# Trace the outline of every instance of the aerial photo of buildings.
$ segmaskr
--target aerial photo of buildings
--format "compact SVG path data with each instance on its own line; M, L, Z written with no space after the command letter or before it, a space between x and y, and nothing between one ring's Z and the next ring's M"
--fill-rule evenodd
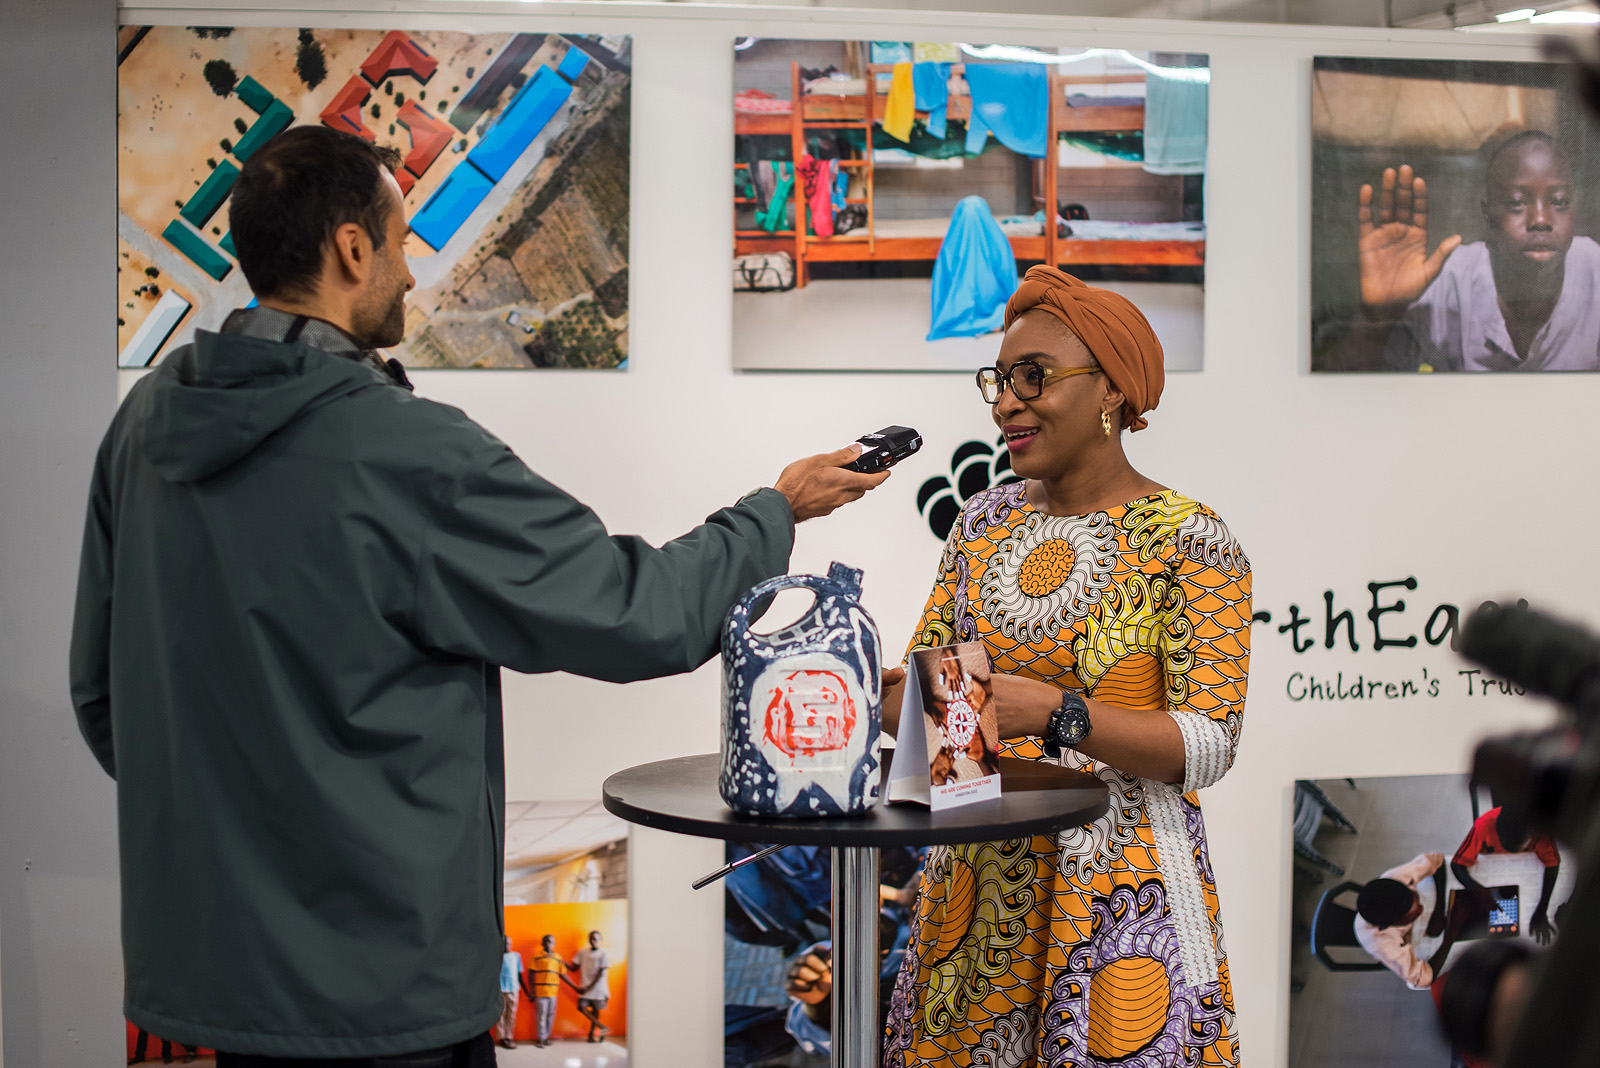
M118 363L143 368L254 299L233 255L226 201L241 167L262 145L294 123L319 123L401 150L399 178L411 227L405 251L417 283L408 300L407 337L390 354L418 368L615 368L625 365L628 349L629 138L631 41L626 37L348 29L131 26L118 30Z

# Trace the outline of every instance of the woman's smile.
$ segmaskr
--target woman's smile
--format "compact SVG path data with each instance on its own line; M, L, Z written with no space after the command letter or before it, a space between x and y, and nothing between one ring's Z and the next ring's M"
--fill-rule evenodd
M1013 453L1022 451L1035 441L1040 431L1039 427L1020 424L1007 423L1001 428L1007 448Z

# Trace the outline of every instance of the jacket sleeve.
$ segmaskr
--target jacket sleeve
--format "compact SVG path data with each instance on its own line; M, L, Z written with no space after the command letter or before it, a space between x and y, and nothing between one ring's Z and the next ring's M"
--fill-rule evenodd
M70 691L80 731L100 764L114 779L116 774L112 736L109 673L112 594L111 500L107 470L110 434L97 454L84 529L69 655Z
M704 524L657 549L638 537L610 535L592 510L532 472L502 443L491 439L468 455L450 489L449 498L425 536L418 563L414 616L415 630L430 647L528 672L561 671L619 683L694 670L718 652L721 626L734 601L755 584L786 570L793 543L793 515L784 496L771 488L710 516Z

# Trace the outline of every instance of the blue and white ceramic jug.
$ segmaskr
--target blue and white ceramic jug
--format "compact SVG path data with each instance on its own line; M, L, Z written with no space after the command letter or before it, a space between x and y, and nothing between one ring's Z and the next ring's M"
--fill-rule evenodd
M755 586L733 607L723 628L723 734L719 787L722 798L732 809L748 815L791 817L830 816L862 811L876 802L879 788L879 748L881 723L879 638L876 626L859 604L862 571L834 562L827 576L783 575ZM817 602L807 615L783 630L766 635L751 633L749 617L754 604L782 590L799 587L814 590Z

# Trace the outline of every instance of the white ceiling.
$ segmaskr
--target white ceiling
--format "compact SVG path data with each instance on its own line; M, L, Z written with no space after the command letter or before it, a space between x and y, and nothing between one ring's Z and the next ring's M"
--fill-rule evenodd
M505 807L506 834L505 847L508 866L523 866L554 863L590 852L613 841L627 838L627 824L607 812L599 801L541 801L537 802L508 802Z

